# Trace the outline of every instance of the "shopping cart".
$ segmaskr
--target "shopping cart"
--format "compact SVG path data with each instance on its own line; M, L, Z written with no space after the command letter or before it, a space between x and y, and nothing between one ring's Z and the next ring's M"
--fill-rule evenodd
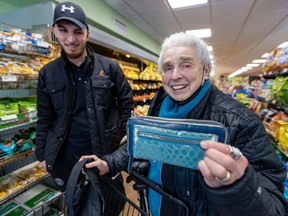
M172 196L168 193L164 191L161 187L145 177L147 173L148 169L148 163L145 161L136 161L134 164L134 168L132 172L128 174L126 180L128 184L132 183L132 186L138 196L136 202L127 197L126 192L121 191L113 185L113 180L106 178L103 179L103 183L105 186L103 192L106 202L110 204L105 207L105 216L115 215L115 211L120 216L151 216L148 203L147 194L148 189L152 189L156 191L164 197L182 208L185 213L184 215L188 215L188 209L186 205L180 200ZM22 215L37 216L64 216L65 214L66 208L64 200L65 200L65 193L61 193L61 194L47 202Z
M51 199L43 204L24 214L22 215L33 216L57 216L64 215L65 210L64 195L63 193L62 193L57 196Z
M188 216L189 214L189 210L187 205L179 199L173 196L166 191L159 185L153 181L147 178L148 171L149 167L149 162L145 160L138 160L140 159L133 161L133 168L129 175L127 179L129 181L134 180L135 184L134 183L133 188L138 192L139 198L139 205L142 211L144 211L143 216L151 216L151 213L149 208L148 197L149 190L153 190L160 194L162 197L162 199L166 199L177 206L182 210L183 214L183 216Z
M105 206L105 212L104 216L143 216L147 216L150 214L146 214L145 210L142 209L140 205L137 201L133 201L127 197L125 192L118 189L111 178L102 178L102 193L104 197L106 205ZM30 211L19 215L36 216L64 216L67 209L65 202L65 193L61 193L61 194L42 204ZM139 191L140 195L142 193Z

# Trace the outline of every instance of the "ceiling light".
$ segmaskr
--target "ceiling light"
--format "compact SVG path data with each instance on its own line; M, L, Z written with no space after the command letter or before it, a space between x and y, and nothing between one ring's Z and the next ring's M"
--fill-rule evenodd
M244 72L240 69L234 72L227 76L230 78L234 77Z
M268 58L269 54L270 53L266 53L261 56L263 58Z
M252 67L242 67L242 69L246 71L252 69Z
M258 67L260 65L258 64L247 64L246 67Z
M207 0L168 0L168 2L170 5L172 9L179 8L194 6L207 3L209 1Z
M268 60L264 59L256 59L251 62L253 63L264 63Z
M208 51L211 52L213 51L213 47L211 46L207 46Z
M278 46L277 48L283 48L287 46L288 46L288 42L287 41L283 43Z
M188 35L192 35L196 36L200 38L204 38L211 37L211 29L209 28L204 29L190 30L187 30L185 33Z

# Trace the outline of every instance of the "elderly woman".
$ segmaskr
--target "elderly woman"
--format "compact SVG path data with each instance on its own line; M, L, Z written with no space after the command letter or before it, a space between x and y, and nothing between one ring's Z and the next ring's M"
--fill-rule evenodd
M211 62L206 44L201 40L193 36L189 36L183 33L174 33L163 42L159 60L159 66L161 71L163 86L156 95L150 107L148 115L169 118L212 120L222 123L228 130L228 141L226 145L215 141L202 141L201 145L206 151L204 159L198 163L199 171L166 164L159 164L159 162L151 162L148 177L163 186L165 190L182 200L189 207L190 215L225 216L253 216L272 216L288 214L288 206L283 194L283 182L286 177L286 170L275 153L261 121L257 115L240 103L218 90L210 81L208 77L211 69ZM150 189L149 194L149 203L152 215L183 215L182 210Z

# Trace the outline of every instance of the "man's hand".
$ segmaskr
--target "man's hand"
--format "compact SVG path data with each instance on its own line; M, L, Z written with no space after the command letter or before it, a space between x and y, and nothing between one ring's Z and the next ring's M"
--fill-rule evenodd
M95 155L85 155L81 157L79 161L85 160L86 159L91 158L95 161L86 164L85 167L88 168L97 168L99 171L100 176L101 176L109 172L109 168L107 162L99 158Z

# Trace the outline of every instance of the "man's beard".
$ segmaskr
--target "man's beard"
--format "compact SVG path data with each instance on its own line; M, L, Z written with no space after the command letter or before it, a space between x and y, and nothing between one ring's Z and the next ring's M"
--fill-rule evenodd
M67 53L64 48L64 52L69 59L77 59L81 57L85 51L86 47L86 43L85 46L84 44L82 48L81 46L81 50L79 52L75 52L71 53L72 52Z
M81 57L84 51L84 49L82 52L76 53L67 53L64 51L66 55L69 59L77 59Z

